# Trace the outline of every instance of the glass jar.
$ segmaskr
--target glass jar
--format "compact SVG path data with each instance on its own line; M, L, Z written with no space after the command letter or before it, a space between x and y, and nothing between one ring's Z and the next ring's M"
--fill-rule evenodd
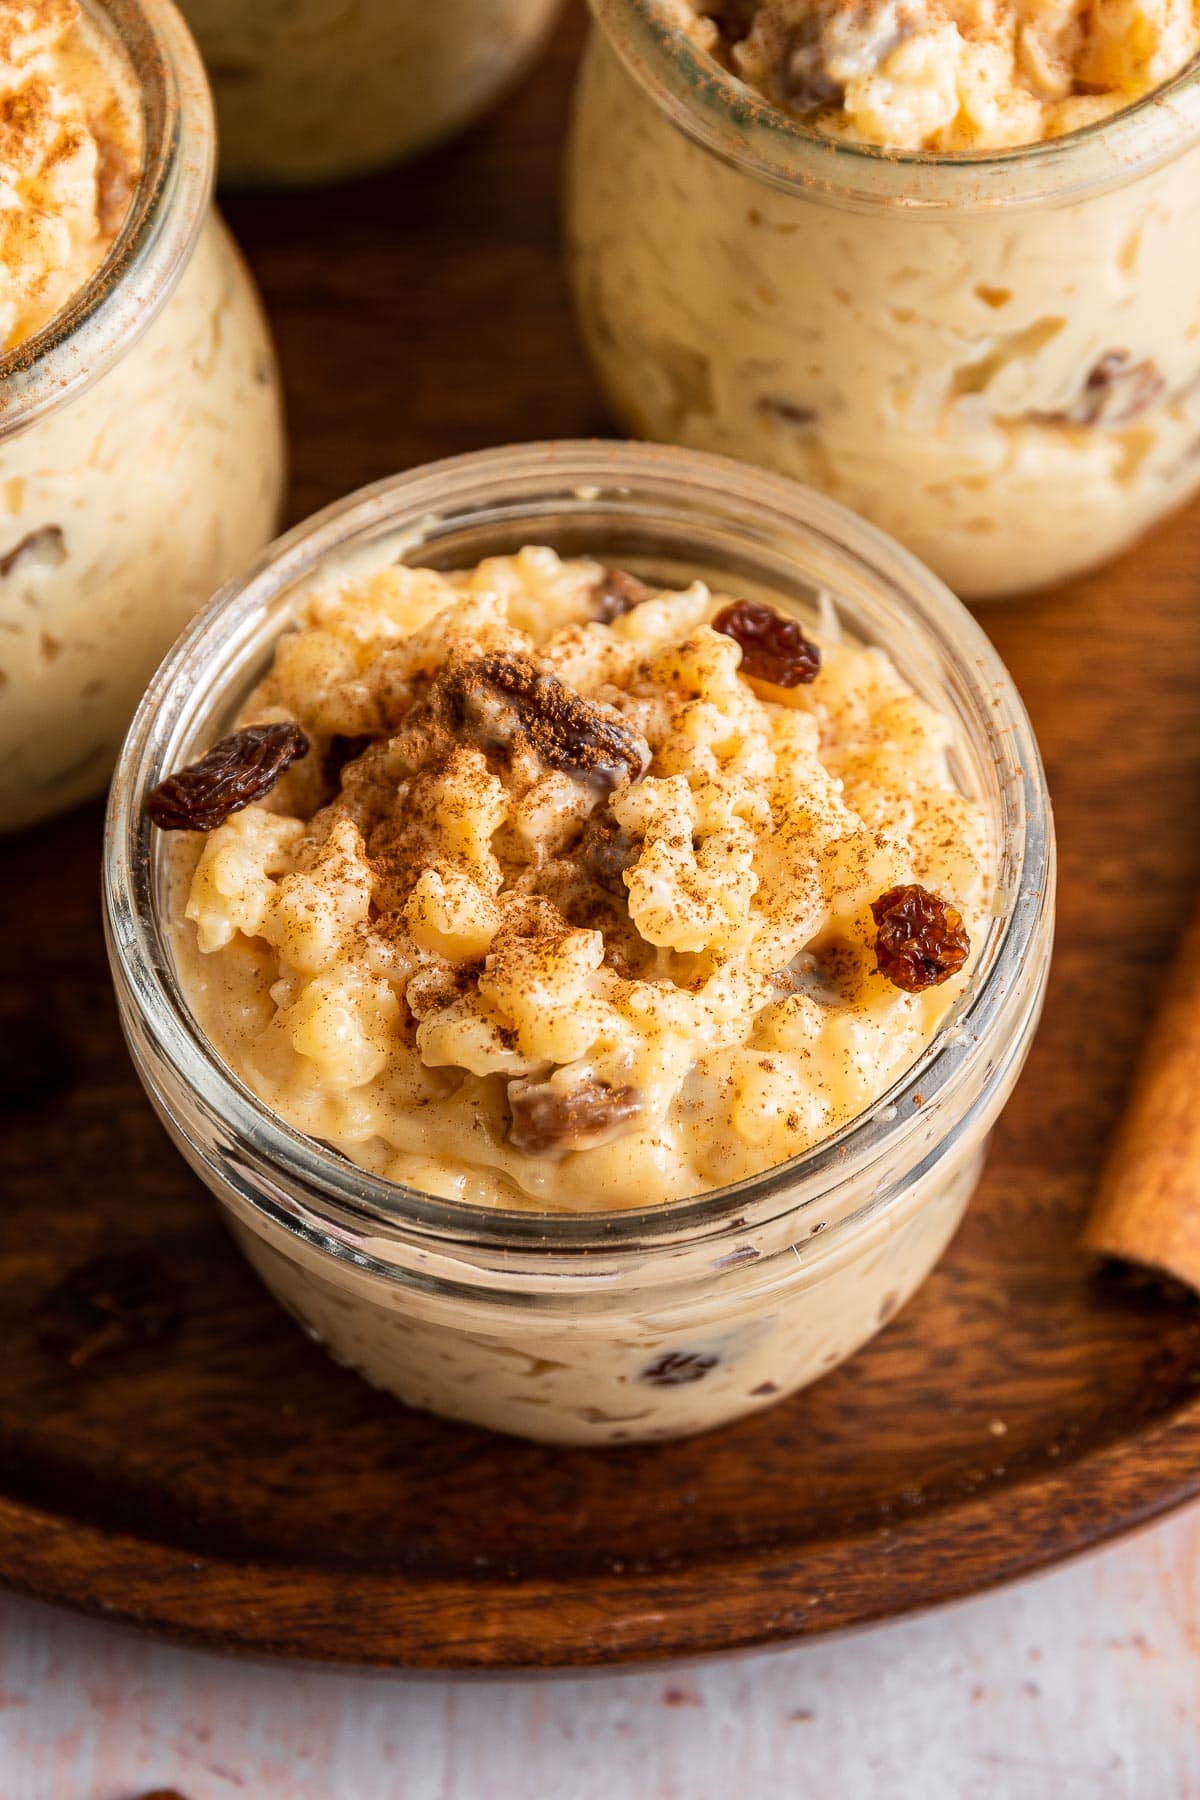
M519 74L538 48L562 0L359 0L353 7L336 0L180 0L207 63L218 110L222 177L240 182L301 183L340 179L409 156L470 123Z
M94 9L123 44L138 78L145 117L146 163L120 235L102 266L46 328L0 359L0 830L27 825L102 790L144 684L184 622L276 530L284 470L281 402L271 341L249 274L211 203L214 139L210 98L195 47L173 6L130 0L99 0Z
M871 1337L920 1284L949 1241L979 1175L986 1138L1016 1079L1037 1022L1051 948L1055 860L1050 810L1036 745L1016 690L987 639L951 594L903 551L834 503L776 476L690 452L638 445L561 443L468 455L370 487L297 529L195 621L157 674L130 731L110 801L105 878L110 953L124 1026L139 1074L175 1143L220 1201L239 1243L269 1288L334 1356L411 1405L534 1439L599 1444L692 1433L757 1409L819 1377ZM408 562L452 569L538 541L675 582L695 575L809 617L831 603L850 636L886 647L903 676L951 720L955 777L983 806L996 857L996 903L970 984L920 1061L865 1115L806 1154L719 1192L635 1211L567 1215L495 1210L434 1198L379 1179L282 1123L223 1066L184 1002L171 943L182 912L170 841L147 828L140 805L149 788L221 734L267 663L306 583L329 558L378 552L384 539Z
M983 157L896 153L826 138L798 124L728 74L667 22L662 0L590 0L596 20L576 98L568 171L569 262L584 339L615 416L636 433L758 461L820 487L901 539L962 595L981 598L1043 586L1107 559L1200 486L1200 65L1124 113L1066 138Z

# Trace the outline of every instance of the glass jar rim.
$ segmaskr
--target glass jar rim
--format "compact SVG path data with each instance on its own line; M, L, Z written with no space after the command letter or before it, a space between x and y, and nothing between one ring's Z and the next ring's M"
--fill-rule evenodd
M682 131L723 160L772 186L816 201L864 210L985 211L1078 199L1117 186L1176 156L1200 137L1200 55L1162 85L1112 115L1057 138L982 153L906 151L829 137L803 124L745 84L696 44L660 0L587 0L594 18L631 76Z
M102 28L120 47L132 67L142 104L145 150L143 165L123 225L103 261L65 305L34 335L0 356L0 439L22 429L91 385L149 326L176 287L208 211L215 178L216 133L211 94L197 46L172 0L151 6L146 0L83 0Z
M257 1208L264 1186L293 1220L303 1211L306 1233L357 1257L396 1241L501 1253L553 1253L582 1262L590 1255L701 1242L749 1229L823 1200L882 1160L912 1147L906 1186L933 1117L947 1123L939 1148L979 1109L969 1079L987 1056L1002 1069L1041 993L1035 955L1053 911L1054 841L1048 793L1032 728L1014 684L982 629L950 591L905 550L836 502L781 476L708 454L665 446L581 440L511 446L447 459L380 481L332 504L276 541L245 575L227 584L184 633L157 672L130 727L111 790L105 831L104 920L119 991L154 1047L213 1124L247 1151L257 1176L244 1195ZM953 657L974 707L977 736L996 772L1006 811L995 827L1014 868L1008 906L960 999L919 1060L870 1109L802 1155L724 1188L643 1208L574 1214L492 1208L431 1196L376 1176L283 1122L226 1067L195 1021L180 991L155 897L153 842L140 802L151 786L195 751L188 741L206 694L230 697L261 665L261 645L275 641L301 584L335 556L393 541L404 557L436 544L436 528L530 519L529 542L537 537L534 515L520 512L521 497L533 493L547 515L553 503L586 511L622 500L632 516L675 495L680 506L752 533L757 524L830 546L902 602L905 628L942 657ZM303 1209L279 1182L280 1172L309 1198Z

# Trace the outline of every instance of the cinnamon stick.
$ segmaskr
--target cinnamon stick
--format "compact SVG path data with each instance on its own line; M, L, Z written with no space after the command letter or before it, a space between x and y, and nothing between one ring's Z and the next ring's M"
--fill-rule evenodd
M1200 909L1182 937L1146 1038L1127 1111L1118 1126L1082 1242L1087 1251L1140 1264L1169 1275L1200 1293Z

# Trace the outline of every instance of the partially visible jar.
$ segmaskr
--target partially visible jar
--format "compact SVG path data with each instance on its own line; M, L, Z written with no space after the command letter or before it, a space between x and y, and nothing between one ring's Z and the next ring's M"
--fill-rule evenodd
M409 156L469 124L517 77L539 48L562 0L359 0L352 6L332 0L180 0L207 63L218 110L222 178L241 183L299 184L342 179Z
M110 799L105 878L108 941L123 1025L140 1076L174 1143L218 1198L240 1246L274 1294L336 1358L409 1404L528 1438L599 1445L688 1434L763 1408L828 1372L877 1332L924 1280L950 1239L979 1176L988 1133L1013 1088L1036 1028L1049 963L1054 913L1054 843L1048 796L1031 728L1009 676L967 612L909 556L833 503L768 474L691 453L633 444L532 445L460 458L378 484L302 525L195 622L157 674L131 729ZM320 570L392 555L418 566L460 568L539 542L671 582L700 576L716 590L759 598L887 651L903 678L946 716L955 780L980 805L994 852L994 902L968 985L918 1062L867 1112L805 1154L718 1192L629 1211L570 1214L506 1210L441 1199L381 1178L289 1127L232 1074L189 1004L180 843L149 827L141 807L148 790L228 729Z
M823 489L901 539L962 595L980 599L1048 585L1110 558L1200 487L1200 66L1105 122L1057 140L979 157L893 152L818 135L744 87L671 24L664 0L590 0L596 23L578 87L568 170L569 258L584 339L615 415L639 435L713 450L771 466Z
M143 112L145 155L123 226L105 261L47 326L0 358L0 830L19 829L102 790L136 703L162 654L190 615L232 571L263 546L277 526L285 470L279 377L266 324L246 267L211 204L214 138L210 96L194 45L173 5L135 0L89 0L87 16L116 42L132 67Z

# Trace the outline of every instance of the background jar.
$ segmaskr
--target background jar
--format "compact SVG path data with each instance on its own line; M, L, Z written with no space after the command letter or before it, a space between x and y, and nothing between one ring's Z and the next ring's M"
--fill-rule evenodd
M602 1444L697 1431L764 1406L826 1372L870 1337L919 1285L947 1244L978 1177L987 1135L1017 1076L1037 1021L1051 947L1054 851L1049 807L1036 746L1019 698L986 638L955 599L907 554L833 503L772 475L684 451L633 445L558 443L462 457L367 489L298 529L194 623L157 674L131 729L111 795L105 877L109 947L124 1027L139 1074L175 1143L220 1201L241 1246L272 1292L338 1358L412 1405L537 1439ZM177 839L148 829L140 810L147 789L220 735L267 662L312 575L333 556L378 555L385 540L406 562L458 568L533 541L599 557L679 585L691 576L813 616L827 594L850 635L888 648L903 675L952 720L954 773L983 806L997 855L997 899L968 989L919 1063L867 1114L806 1155L718 1193L634 1212L570 1215L499 1211L432 1198L377 1178L286 1126L231 1075L190 1013L179 984L172 942L183 924Z
M584 339L615 415L639 435L715 450L765 464L819 486L900 538L961 594L980 598L1049 584L1110 557L1200 486L1200 65L1121 115L1067 138L978 158L891 153L828 139L803 128L722 70L665 21L662 0L589 0L596 21L577 92L568 174L569 257Z
M268 331L246 268L211 204L214 138L210 98L195 47L172 5L105 0L92 9L123 45L139 82L145 125L145 166L122 230L103 265L46 328L0 359L0 829L13 829L65 808L102 789L138 698L164 651L197 606L270 538L277 525L285 462L278 380Z
M339 179L407 156L467 125L514 79L537 50L562 0L360 0L350 8L341 0L180 0L207 63L218 111L222 177L241 182L298 183Z

